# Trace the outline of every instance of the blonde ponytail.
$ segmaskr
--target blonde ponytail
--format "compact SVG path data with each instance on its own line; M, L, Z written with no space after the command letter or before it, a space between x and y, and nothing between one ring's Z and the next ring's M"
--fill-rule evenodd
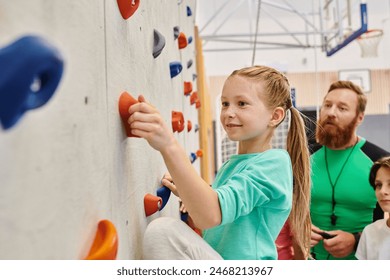
M310 254L310 242L311 230L310 207L311 187L310 168L310 156L303 118L298 110L291 106L291 123L287 138L287 150L290 155L292 163L294 181L293 184L293 203L291 212L289 218L290 225L293 233L294 239L305 259L308 258Z

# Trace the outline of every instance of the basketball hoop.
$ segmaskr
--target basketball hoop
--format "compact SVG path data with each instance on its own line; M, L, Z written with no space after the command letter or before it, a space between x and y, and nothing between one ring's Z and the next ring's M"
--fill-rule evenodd
M356 39L361 49L361 57L376 57L378 56L377 51L379 43L383 35L383 30L379 29L373 29L367 31L360 36Z

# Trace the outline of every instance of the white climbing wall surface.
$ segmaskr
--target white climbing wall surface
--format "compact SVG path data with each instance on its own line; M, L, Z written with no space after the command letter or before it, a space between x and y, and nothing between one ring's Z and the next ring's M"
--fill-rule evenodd
M64 59L64 72L60 83L52 98L45 106L27 112L14 127L0 132L0 259L85 259L94 239L99 221L106 219L114 223L118 236L118 248L117 259L140 259L142 255L141 247L144 230L150 221L160 216L170 216L180 218L177 199L172 195L164 209L146 218L144 207L144 197L148 192L155 195L166 168L160 154L149 146L144 139L127 137L118 110L118 101L122 92L126 91L136 98L140 93L159 109L166 121L171 124L171 111L181 111L185 120L185 131L174 133L189 155L199 149L198 133L194 130L198 123L198 111L183 92L183 81L191 81L196 92L196 66L194 41L181 50L174 35L175 26L188 37L194 38L196 0L140 0L138 9L127 20L122 17L116 0L80 0L76 1L46 0L0 0L0 49L22 36L33 34L45 38L58 48ZM160 55L153 57L154 29L163 35L166 42ZM184 67L177 76L171 78L169 66L170 62L180 62ZM191 131L187 132L187 120L191 120L193 127ZM199 171L199 159L193 165ZM190 59L193 65L187 68ZM193 14L188 16L188 8Z

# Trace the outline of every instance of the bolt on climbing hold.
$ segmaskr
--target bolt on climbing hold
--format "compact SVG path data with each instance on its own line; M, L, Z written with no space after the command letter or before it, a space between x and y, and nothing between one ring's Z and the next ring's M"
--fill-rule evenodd
M115 227L113 223L108 220L101 220L98 224L98 226L94 240L89 252L85 260L115 260L117 255L118 247L118 235Z
M171 62L169 66L170 66L170 72L171 78L172 78L178 75L182 70L182 66L180 62Z
M173 132L179 132L179 133L183 131L184 129L185 124L184 123L184 117L182 112L174 111L172 111L172 126Z
M26 111L35 109L40 107L48 102L55 92L60 82L63 73L64 63L62 56L57 48L41 37L35 36L23 36L12 43L0 49L0 123L5 130L10 128L16 124Z
M194 37L190 36L188 38L188 44L191 44L193 40L193 38Z
M190 7L188 5L186 8L187 12L187 16L191 16L192 15L192 11Z
M188 81L184 81L184 95L187 96L191 94L192 90L192 82Z
M127 19L129 18L135 13L139 6L140 2L140 0L117 0L117 2L121 15L124 18L122 19Z
M187 132L190 132L192 129L192 122L189 120L187 120Z
M147 217L155 213L160 210L163 202L161 197L155 196L149 193L147 193L144 197L144 206L145 214Z
M193 61L191 58L187 63L187 69L191 67L193 63Z
M182 221L185 222L188 220L188 212L180 212L180 216Z
M179 36L180 32L180 30L179 26L175 26L173 29L174 33L174 37L175 41Z
M196 103L199 99L198 94L197 92L193 92L190 97L190 104L192 105Z
M180 32L178 38L178 43L179 49L181 49L185 48L188 44L186 36L183 32Z
M154 40L153 53L153 57L156 58L160 55L162 51L165 46L166 43L165 38L160 32L155 29L154 30Z
M137 136L132 134L130 126L128 122L129 116L130 118L129 108L140 101L137 100L128 93L129 92L124 91L121 95L118 103L119 113L123 124L125 128L126 133L128 137L139 137Z
M156 192L158 197L161 197L162 201L162 204L160 208L160 211L164 208L168 201L171 193L171 191L168 187L164 186L163 186L156 190L158 191Z
M194 163L196 161L197 157L195 153L190 153L189 160L190 158L191 163Z

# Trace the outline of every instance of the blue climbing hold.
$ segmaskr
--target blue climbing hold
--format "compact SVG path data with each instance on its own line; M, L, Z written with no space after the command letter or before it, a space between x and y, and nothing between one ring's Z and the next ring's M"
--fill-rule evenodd
M44 105L53 95L61 79L63 71L63 60L59 51L52 45L43 38L36 36L24 36L3 48L0 49L0 121L3 128L8 129L15 125L26 111L38 108Z
M182 68L183 68L181 63L179 62L171 62L170 65L170 72L171 78L172 78L178 75L182 70Z
M190 155L190 159L191 163L194 163L197 158L196 154L195 153L191 153Z
M193 39L192 36L189 36L188 39L188 44L192 43Z
M187 222L188 218L188 212L183 213L185 212L180 212L181 219L183 222Z
M191 16L192 14L191 8L189 6L185 7L187 8L187 16Z
M163 186L158 189L157 190L157 196L162 198L162 204L160 208L160 211L164 208L168 201L171 193L171 191L168 187L164 186Z

